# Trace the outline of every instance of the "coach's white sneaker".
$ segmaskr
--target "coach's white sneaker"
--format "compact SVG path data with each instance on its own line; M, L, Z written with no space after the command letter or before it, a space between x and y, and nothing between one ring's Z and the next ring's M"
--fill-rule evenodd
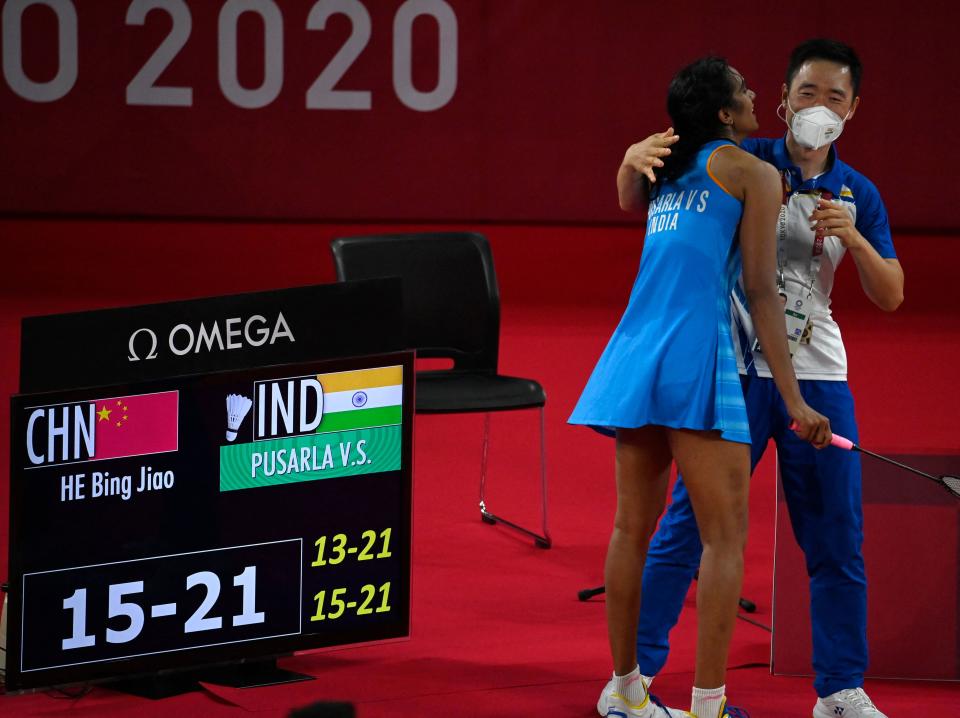
M888 718L873 703L862 688L841 690L825 698L819 698L813 710L813 718Z

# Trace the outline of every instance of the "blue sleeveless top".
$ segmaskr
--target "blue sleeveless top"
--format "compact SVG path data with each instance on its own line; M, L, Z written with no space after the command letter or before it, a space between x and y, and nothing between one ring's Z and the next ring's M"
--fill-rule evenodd
M735 145L726 139L704 144L684 176L660 186L658 195L649 202L646 236L638 274L626 310L596 366L568 422L605 430L653 425L700 430L719 430L723 439L750 444L750 432L731 337L731 289L742 267L737 234L743 203L728 193L711 175L707 164L714 153Z

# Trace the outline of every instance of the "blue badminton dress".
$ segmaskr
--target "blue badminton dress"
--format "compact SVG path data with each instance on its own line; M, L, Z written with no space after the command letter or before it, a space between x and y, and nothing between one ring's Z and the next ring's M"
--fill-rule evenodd
M709 142L699 151L690 169L677 180L663 184L649 206L645 241L638 274L626 310L596 366L568 422L591 426L607 433L616 428L634 428L651 425L700 430L718 430L726 440L750 444L750 431L731 336L731 289L742 267L737 234L743 203L727 192L711 175L707 166L714 153L736 145L726 140Z

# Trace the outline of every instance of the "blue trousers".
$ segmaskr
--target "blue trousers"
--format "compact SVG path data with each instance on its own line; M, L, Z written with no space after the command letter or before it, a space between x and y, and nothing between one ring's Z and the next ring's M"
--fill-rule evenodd
M772 379L740 376L751 430L751 471L756 467L772 437L778 449L781 477L794 535L805 556L810 585L813 661L816 691L821 698L843 689L861 687L868 659L866 636L866 578L861 548L863 535L859 454L831 447L819 451L797 437L789 428L791 420ZM694 512L681 476L677 478L671 504L652 540L643 574L642 603L637 635L638 664L643 675L655 675L664 665L669 649L668 634L678 620L688 588L699 565L702 549ZM846 382L801 380L801 393L809 405L829 418L834 432L858 442L852 395Z

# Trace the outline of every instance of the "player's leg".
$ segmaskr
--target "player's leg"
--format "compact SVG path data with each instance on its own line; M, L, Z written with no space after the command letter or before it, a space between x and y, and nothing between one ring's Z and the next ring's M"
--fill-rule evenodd
M619 429L617 433L616 466L617 508L605 565L606 606L609 636L615 672L621 675L634 669L636 665L635 629L639 612L641 579L650 537L663 510L670 467L672 458L663 427L648 426L637 429Z
M669 633L677 622L691 582L700 562L702 546L692 505L681 475L675 483L670 504L651 541L644 570L640 617L637 629L637 658L641 673L652 678L662 669L669 652Z
M728 649L735 621L743 574L743 552L746 540L750 455L749 445L722 440L718 433L668 430L671 451L684 477L697 520L703 547L697 594L698 633L694 686L697 691L724 687ZM721 695L703 716L718 714ZM700 710L695 706L693 711L700 715Z
M664 505L670 466L672 461L664 428L656 426L617 430L616 466L617 508L605 565L606 607L609 638L614 667L611 690L598 707L602 715L630 716L649 718L657 710L648 699L647 690L636 663L635 634L639 610L642 572L650 537Z
M676 481L672 494L672 500L651 541L643 576L643 597L637 633L637 657L641 673L651 678L663 668L669 652L669 633L677 622L691 581L700 563L702 546L692 505L681 474ZM762 457L771 435L771 403L779 397L771 379L759 379L754 376L741 376L741 383L751 430L751 472Z

